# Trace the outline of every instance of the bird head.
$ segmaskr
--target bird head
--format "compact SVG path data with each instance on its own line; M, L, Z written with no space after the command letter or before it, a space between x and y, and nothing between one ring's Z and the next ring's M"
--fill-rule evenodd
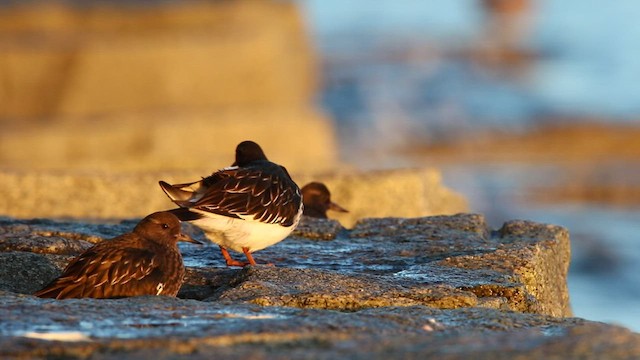
M254 161L263 160L267 160L266 156L260 146L256 143L252 141L247 140L242 142L236 146L235 162L231 166L237 166L242 167L247 165Z
M329 210L340 212L349 212L339 205L331 201L331 195L329 190L323 183L317 182L311 182L301 189L303 198L304 210L304 214L308 216L320 218L327 218L326 212Z
M174 214L167 212L157 212L147 216L137 224L133 231L135 233L148 239L158 242L163 242L176 243L179 241L195 243L200 244L200 243L189 236L181 232L181 224L179 219Z

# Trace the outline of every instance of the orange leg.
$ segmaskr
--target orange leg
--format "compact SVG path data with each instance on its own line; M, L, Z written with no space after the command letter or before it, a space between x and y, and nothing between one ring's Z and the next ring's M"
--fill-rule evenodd
M242 249L249 262L250 265L255 265L257 264L253 258L252 254L250 253L249 248L245 247L242 248Z
M220 249L223 256L225 258L226 264L228 267L235 266L243 267L251 263L249 263L238 261L233 259L230 255L226 248L220 246ZM253 261L252 257L251 259L250 257L250 261ZM255 260L254 263L252 264L255 264Z
M257 264L252 255L250 251L247 247L243 247L243 251L249 262L248 264L253 265L257 265ZM274 264L270 263L265 264L268 266L274 266Z

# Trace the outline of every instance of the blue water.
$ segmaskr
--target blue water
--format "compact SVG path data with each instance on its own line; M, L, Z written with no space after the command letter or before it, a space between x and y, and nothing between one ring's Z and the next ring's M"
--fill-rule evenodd
M531 9L506 21L495 31L495 20L473 0L350 0L300 0L309 28L322 61L323 88L318 101L337 122L343 160L367 168L417 165L410 160L392 153L393 149L408 142L430 144L497 131L523 133L542 123L593 121L608 123L637 123L640 118L640 45L639 1L633 0L549 0L531 1ZM637 241L640 230L640 206L617 208L607 203L561 202L541 204L526 200L526 195L536 185L552 182L564 169L548 164L498 164L453 164L443 167L445 183L468 196L472 211L485 213L490 223L497 227L506 219L523 218L567 226L572 235L572 263L569 278L571 300L575 316L615 323L640 331L640 250ZM494 48L507 48L523 56L516 61L489 61L477 55ZM638 161L624 166L638 168ZM367 158L376 158L376 163L367 162Z
M640 77L640 48L637 44L640 34L640 3L634 0L619 0L615 1L597 0L584 1L578 0L541 0L532 2L531 9L522 21L525 34L518 43L519 47L538 51L543 55L534 65L523 83L504 82L502 86L512 86L522 92L521 96L541 107L543 111L575 115L579 113L591 116L615 117L617 121L634 121L640 111L640 94L637 90L637 82ZM387 48L400 44L414 44L418 47L433 44L435 52L477 44L489 43L486 30L487 17L478 5L479 1L467 0L438 1L434 0L377 0L373 2L368 0L302 0L303 8L309 23L310 30L321 53L329 59L342 55L374 50L382 46ZM465 81L469 84L481 82L482 78L467 77ZM487 99L485 105L491 106L492 101ZM425 63L439 62L437 58ZM441 63L434 66L449 66ZM495 114L500 115L500 107Z

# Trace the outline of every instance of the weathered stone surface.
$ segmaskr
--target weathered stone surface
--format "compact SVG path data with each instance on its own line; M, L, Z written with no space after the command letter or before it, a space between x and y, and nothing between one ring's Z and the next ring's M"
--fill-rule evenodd
M310 238L294 236L255 255L258 261L274 263L279 267L252 267L235 271L224 268L217 246L181 245L189 272L182 296L213 301L228 300L273 306L287 306L349 310L385 306L425 305L443 308L450 308L479 306L558 316L571 315L566 284L569 256L568 233L564 228L528 222L509 222L499 231L491 232L480 215L466 214L462 215L418 218L389 218L361 220L352 231L343 230L338 232L330 226L325 237L336 236L332 241L318 241L317 232L323 229L318 226ZM0 238L13 237L11 229L19 229L23 237L27 228L37 234L51 232L58 228L57 234L72 234L73 223L58 223L47 221L12 221L7 219L4 233ZM69 236L78 239L107 235L105 224L81 224L77 229L84 232ZM136 221L127 221L110 227L120 232L129 231ZM201 231L190 225L185 230L196 238L207 243ZM75 247L57 248L55 253L72 253ZM5 289L21 292L20 281ZM317 224L334 224L329 221L308 220ZM43 248L37 246L36 251L45 252ZM44 282L39 278L31 282ZM110 237L117 234L112 230Z
M152 212L175 207L158 186L158 180L181 183L201 178L222 167L230 165L233 161L233 145L225 149L226 160L213 164L209 168L179 172L138 172L130 173L82 172L65 171L21 172L0 169L0 199L0 214L16 217L66 217L92 219L105 219L143 217ZM317 176L292 174L300 187L311 181L325 181L330 188L336 201L351 211L345 214L329 214L345 226L350 227L361 217L401 216L411 217L441 214L453 214L467 210L467 204L463 197L442 184L439 171L434 169L415 169L346 174L339 172ZM182 148L176 155L183 155Z
M3 325L0 329L0 356L7 358L59 357L119 359L124 358L173 358L179 356L193 358L267 358L284 359L335 358L418 358L463 359L471 357L481 359L562 359L573 358L596 359L631 359L640 356L640 336L618 327L571 318L561 318L477 308L445 310L421 306L377 308L351 312L216 303L158 297L142 297L114 300L45 300L5 292L0 294L0 300L3 310ZM40 339L43 333L60 338L75 338L75 341L47 341Z
M74 233L68 233L45 231L30 231L28 226L21 226L1 228L0 232L4 232L8 235L0 234L0 251L28 251L38 253L49 253L72 254L81 252L92 246L92 243L83 239L84 236ZM99 240L99 238L88 236L89 237Z
M38 254L27 252L1 252L0 258L0 290L12 291L30 294L38 290L51 280L60 274L60 268L54 264L50 257L39 256Z
M334 240L341 232L345 231L344 227L338 221L330 219L325 219L303 216L298 225L291 235L298 236L310 239L327 240Z
M388 278L363 275L343 275L332 272L309 269L297 269L262 267L245 268L227 284L218 289L208 301L248 302L264 306L278 306L329 309L345 311L353 311L374 307L424 305L441 308L452 308L477 306L477 298L474 294L458 290L450 285L436 285L426 286L419 284L403 284Z
M591 358L630 359L640 356L640 336L622 328L563 316L570 315L566 286L569 247L567 230L559 227L523 221L511 221L496 231L489 230L481 215L463 214L454 216L364 219L351 230L340 229L333 221L311 221L295 235L254 255L260 261L277 263L277 267L261 265L239 269L227 269L215 245L180 244L188 270L179 298L145 297L114 300L54 300L33 298L30 294L59 273L72 256L64 254L79 250L70 243L113 236L129 230L135 223L133 219L114 224L103 224L0 218L0 238L25 236L28 240L48 239L41 234L52 234L65 240L56 248L33 246L39 253L12 251L0 253L0 306L3 310L3 324L0 328L0 358L59 357L139 358L188 356L196 358L228 358L242 356L265 358L413 358L463 359L472 356L481 359ZM202 231L185 224L185 231L203 241Z

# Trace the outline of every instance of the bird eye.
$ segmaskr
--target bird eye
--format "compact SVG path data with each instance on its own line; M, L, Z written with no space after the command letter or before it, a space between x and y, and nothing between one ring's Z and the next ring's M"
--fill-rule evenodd
M162 228L164 229L168 229L169 227L169 225L167 224L162 224Z

